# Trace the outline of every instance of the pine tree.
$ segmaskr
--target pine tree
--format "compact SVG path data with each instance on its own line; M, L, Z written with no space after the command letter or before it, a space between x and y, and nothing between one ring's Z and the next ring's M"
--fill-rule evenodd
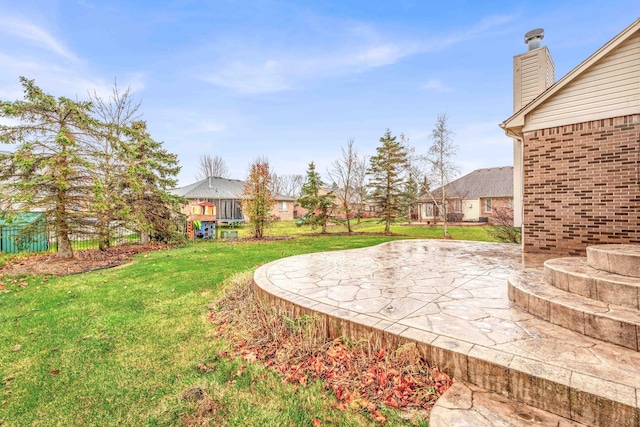
M410 222L412 218L411 217L413 213L413 208L420 194L420 191L418 183L414 178L413 174L409 174L404 186L403 197L402 203L405 213L407 217L407 222Z
M408 163L407 149L396 137L391 135L391 132L387 129L384 136L379 139L381 144L376 150L377 154L370 159L370 167L367 173L372 177L369 185L372 191L371 196L372 200L382 209L385 226L384 233L389 233L392 219L402 212L403 203L404 173Z
M306 180L302 187L301 196L298 200L301 206L309 211L312 215L308 217L305 223L310 225L315 228L319 225L322 229L322 233L326 233L326 228L332 211L335 207L335 195L331 192L321 194L324 183L319 175L316 171L314 162L311 162L308 167Z
M42 211L48 223L52 225L58 240L58 253L61 258L74 258L70 237L75 231L81 231L88 226L86 210L88 204L87 195L91 193L90 164L87 160L88 141L95 135L98 123L91 115L92 103L76 101L63 97L56 98L44 92L32 81L20 76L25 99L11 102L0 101L0 117L6 117L18 123L13 125L1 125L0 138L2 142L17 145L15 153L3 156L0 174L3 184L2 191L6 209L13 212Z
M111 94L107 101L95 93L90 95L96 115L101 122L100 131L92 143L92 150L90 154L92 166L91 172L93 184L93 190L90 209L96 218L95 225L100 250L105 250L113 244L114 229L125 225L127 221L131 219L131 211L124 196L122 182L127 179L126 162L123 157L126 153L126 145L132 133L131 128L132 123L140 118L139 110L142 103L134 101L131 95L131 88L121 91L115 82Z
M271 175L268 162L263 160L257 160L251 165L248 179L246 180L243 188L242 203L243 214L247 215L249 223L255 238L262 238L266 228L271 221L270 213L275 201L270 189L271 185Z
M130 208L130 220L143 236L152 234L156 240L166 242L180 241L184 237L177 227L183 218L180 212L180 204L184 202L183 198L172 194L167 190L176 187L177 182L176 178L180 170L177 155L170 153L162 147L163 143L154 140L148 132L146 122L142 121L134 121L131 126L129 141L123 154L123 160L127 166L127 173L120 185Z

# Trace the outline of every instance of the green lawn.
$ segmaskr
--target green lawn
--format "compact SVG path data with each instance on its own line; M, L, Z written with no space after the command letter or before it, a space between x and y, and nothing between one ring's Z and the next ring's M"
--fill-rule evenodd
M400 234L408 238L443 238L443 230L441 226L429 226L425 224L417 226L399 222L391 226L391 232L395 234ZM292 236L317 233L320 233L320 228L313 229L308 226L297 226L295 221L279 221L271 224L267 229L265 236ZM449 227L449 234L452 239L461 240L492 241L486 231L486 226L469 225L462 227ZM352 221L352 228L353 232L380 233L384 230L384 224L378 219L369 218L371 219L363 219L358 225L357 221ZM240 237L248 237L252 233L246 223L233 228L225 227L220 228L223 230L238 230ZM329 226L327 230L327 234L343 233L347 231L346 223L341 222Z
M310 252L371 246L392 239L388 236L310 237L300 236L294 239L263 242L206 241L178 249L160 251L137 256L134 263L120 268L58 278L30 277L13 282L5 276L0 280L12 293L0 292L0 375L3 391L0 401L0 426L42 425L47 426L165 426L182 425L187 415L194 413L195 404L180 398L182 392L197 385L220 404L216 414L230 426L310 425L315 417L325 425L357 426L372 423L365 416L337 411L331 408L332 397L318 385L302 388L282 384L275 374L257 365L218 356L231 344L213 337L213 329L206 319L209 304L220 296L230 277L245 272L245 278L258 266L278 258ZM397 227L393 231L417 237L418 232L411 227ZM403 425L399 417L391 413L389 425ZM202 363L214 368L212 372L203 372L195 367ZM468 230L459 235L471 239ZM27 281L27 288L16 286Z

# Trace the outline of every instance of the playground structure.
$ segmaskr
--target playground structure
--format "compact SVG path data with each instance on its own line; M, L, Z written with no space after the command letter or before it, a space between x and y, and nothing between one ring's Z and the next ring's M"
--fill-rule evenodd
M205 239L212 238L216 238L216 206L209 202L203 201L192 207L191 212L187 220L187 234L189 239L192 240L199 238Z

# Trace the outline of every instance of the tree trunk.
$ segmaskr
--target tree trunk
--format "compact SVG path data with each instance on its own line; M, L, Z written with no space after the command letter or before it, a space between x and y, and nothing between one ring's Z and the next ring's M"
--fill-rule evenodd
M149 232L145 231L140 231L140 241L142 244L146 244L150 242L150 236Z
M57 201L55 219L55 226L58 243L58 256L61 258L69 259L74 257L74 255L69 236L70 233L65 210L66 192L63 190L58 190L56 197Z
M444 186L443 188L443 199L442 203L443 211L442 209L443 223L443 228L444 238L449 238L448 232L447 215L446 202L444 190Z
M69 237L69 232L68 227L65 221L61 221L56 224L58 247L58 257L68 259L75 257L73 251Z
M111 245L110 231L107 224L107 220L103 217L98 220L96 225L98 230L98 238L99 250L106 251Z

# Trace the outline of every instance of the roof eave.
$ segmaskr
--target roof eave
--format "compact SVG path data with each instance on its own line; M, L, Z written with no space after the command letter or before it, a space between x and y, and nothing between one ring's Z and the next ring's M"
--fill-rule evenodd
M640 30L640 17L634 22L573 69L534 99L502 123L500 127L504 129L509 136L519 138L518 134L522 136L522 129L525 123L525 116L556 93L563 88L595 63L608 54L637 31ZM509 130L519 127L518 131L510 134Z

